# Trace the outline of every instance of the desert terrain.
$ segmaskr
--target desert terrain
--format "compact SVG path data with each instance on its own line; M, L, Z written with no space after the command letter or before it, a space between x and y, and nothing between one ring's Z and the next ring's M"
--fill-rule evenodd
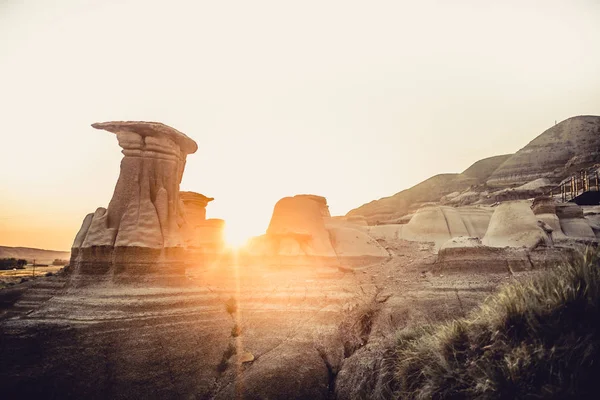
M549 129L517 153L480 160L461 174L439 175L395 195L360 206L344 216L330 216L326 198L315 194L291 194L275 203L268 230L239 249L228 248L223 241L223 219L207 219L205 209L213 199L198 193L178 191L187 158L198 150L195 141L175 129L159 123L127 121L93 124L94 128L114 133L123 151L120 173L111 202L86 215L73 243L69 266L56 274L0 289L0 385L8 398L266 398L331 399L388 397L386 382L393 378L381 375L390 346L400 333L467 316L502 287L531 278L572 259L598 243L600 209L594 204L577 204L578 197L598 191L594 186L600 155L586 146L600 134L600 117L572 117ZM579 189L572 184L575 175Z

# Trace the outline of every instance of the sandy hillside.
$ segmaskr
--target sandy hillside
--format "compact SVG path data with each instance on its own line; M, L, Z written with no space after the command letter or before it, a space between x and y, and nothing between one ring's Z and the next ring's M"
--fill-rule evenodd
M459 193L475 185L483 183L495 169L507 159L508 155L502 155L479 160L468 168L463 173L443 174L436 175L408 189L402 191L392 196L373 201L350 211L346 216L364 216L371 225L388 222L399 218L418 208L424 203L431 202L438 202L444 196L455 192Z
M14 247L0 246L0 258L10 258L25 259L32 263L35 258L36 263L52 263L53 260L57 259L68 260L70 257L70 252L40 249L23 247Z

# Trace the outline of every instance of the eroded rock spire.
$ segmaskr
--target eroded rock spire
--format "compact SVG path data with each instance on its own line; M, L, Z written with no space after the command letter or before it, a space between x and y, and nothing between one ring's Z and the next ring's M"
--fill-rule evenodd
M161 123L128 121L96 123L92 127L115 133L124 156L121 162L120 173L113 196L107 208L98 208L96 212L86 217L73 245L74 250L97 247L137 247L157 249L183 247L186 226L183 208L179 196L179 188L185 165L187 155L197 151L197 144L184 134Z

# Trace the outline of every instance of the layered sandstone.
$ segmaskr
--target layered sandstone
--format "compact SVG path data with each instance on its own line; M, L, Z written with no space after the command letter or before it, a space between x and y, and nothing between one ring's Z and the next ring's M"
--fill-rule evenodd
M332 247L326 227L324 217L327 213L326 208L326 202L323 197L314 196L298 195L296 196L283 198L276 203L270 223L267 230L267 236L273 240L278 248L278 253L290 255L301 255L335 257L335 253Z
M389 257L389 253L370 234L366 221L360 217L331 217L325 197L313 195L297 195L283 198L276 203L266 234L251 239L241 253L245 260L255 262L280 265L313 265L330 266L367 264L380 261Z
M202 221L206 220L206 208L209 202L213 201L215 198L208 197L202 194L188 191L181 191L179 195L185 209L186 217L188 221L191 225L196 225Z
M329 215L326 199L320 196L310 195L298 195L283 198L276 203L273 212L266 234L255 238L251 239L245 251L249 255L259 257L261 261L269 262L298 264L318 260L323 260L327 263L337 263L336 254L332 246L325 222Z
M180 196L185 212L185 216L188 227L186 232L185 241L188 252L193 255L202 254L210 254L214 255L222 253L225 245L224 240L224 235L225 221L221 219L206 219L206 205L215 199L195 192L180 192Z
M196 143L182 133L160 122L99 122L92 126L115 134L124 156L121 162L120 173L112 198L107 208L100 208L86 216L72 246L72 265L78 273L94 269L110 270L113 265L137 264L136 268L143 268L144 264L153 264L161 260L180 257L185 246L185 232L187 228L184 210L180 201L179 188L188 154L194 153L197 149Z

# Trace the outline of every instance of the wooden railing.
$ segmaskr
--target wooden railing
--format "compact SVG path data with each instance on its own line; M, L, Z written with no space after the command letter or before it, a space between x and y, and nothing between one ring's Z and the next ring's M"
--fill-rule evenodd
M554 187L548 192L545 194L554 197L560 195L561 202L567 202L572 200L581 194L590 191L600 191L599 181L600 182L597 166L589 170L582 170L571 176L571 177L564 180L558 185Z

